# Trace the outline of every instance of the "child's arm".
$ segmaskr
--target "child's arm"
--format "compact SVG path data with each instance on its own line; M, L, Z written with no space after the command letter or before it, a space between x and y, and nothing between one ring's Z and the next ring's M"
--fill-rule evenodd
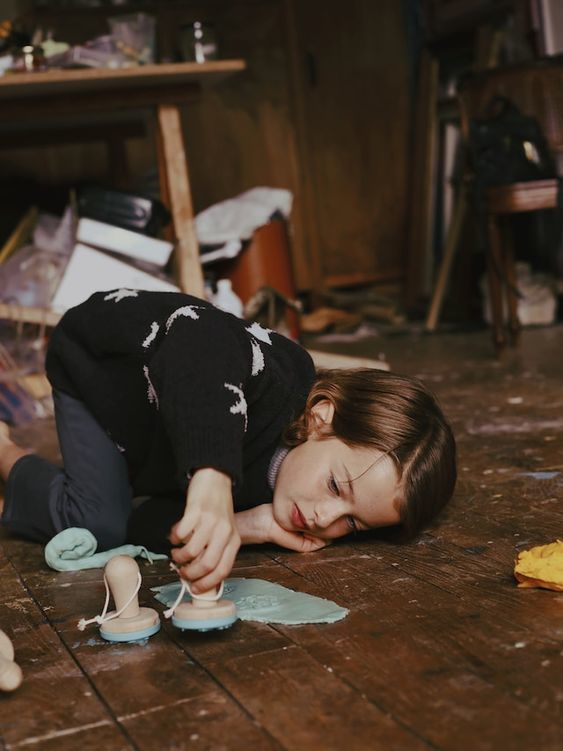
M170 538L173 545L183 545L172 551L172 557L180 567L181 575L189 581L195 593L206 591L218 586L230 573L241 541L234 516L232 493L232 482L229 475L209 467L195 471L188 486L184 516L172 528Z
M251 544L272 543L299 552L313 552L326 546L330 541L321 539L315 536L286 530L279 525L274 518L272 504L266 503L250 509L236 513L235 519L242 544Z

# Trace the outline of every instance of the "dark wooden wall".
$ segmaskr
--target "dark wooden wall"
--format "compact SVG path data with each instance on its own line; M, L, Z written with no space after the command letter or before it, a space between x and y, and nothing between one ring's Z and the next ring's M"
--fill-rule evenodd
M196 211L257 185L289 188L296 197L292 219L294 266L299 289L401 279L404 272L410 114L405 22L402 3L395 0L350 0L344 5L338 0L220 0L145 4L142 9L159 17L159 51L162 57L174 55L180 23L202 17L215 24L222 58L242 57L248 61L248 71L212 89L185 114L185 127ZM20 150L12 155L0 154L0 169L40 174L55 182L107 178L107 169L101 145L61 146L56 151ZM116 8L35 11L35 20L45 28L54 28L57 38L80 42L107 31L106 16L132 9ZM155 160L147 140L132 140L128 148L133 173L143 173Z

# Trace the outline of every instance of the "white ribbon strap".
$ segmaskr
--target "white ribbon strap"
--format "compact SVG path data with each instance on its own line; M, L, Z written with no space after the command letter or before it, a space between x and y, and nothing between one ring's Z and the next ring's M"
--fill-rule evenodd
M87 620L83 618L78 622L77 627L80 631L84 630L86 626L94 622L100 625L121 615L131 603L137 595L141 587L142 579L140 572L137 573L137 584L129 600L119 610L106 616L109 603L110 595L110 589L105 574L104 575L104 581L106 592L106 596L104 606L101 614Z
M172 606L163 612L164 618L169 619L173 615L176 609L180 603L184 595L188 589L186 580L181 579L181 586L179 594Z
M180 578L181 586L180 591L173 605L163 613L164 617L168 619L173 615L176 609L182 600L186 591L191 596L192 600L208 601L212 602L217 601L221 598L224 590L224 581L222 581L216 593L212 595L197 595L192 593L189 582L181 577ZM179 573L178 568L171 562L170 568Z
M140 550L144 553L149 563L152 564L154 563L151 553L146 547L142 546L140 546Z

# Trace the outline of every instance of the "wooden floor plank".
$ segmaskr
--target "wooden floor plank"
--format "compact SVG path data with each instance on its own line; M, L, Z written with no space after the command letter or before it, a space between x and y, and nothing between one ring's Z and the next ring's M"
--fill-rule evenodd
M0 550L0 600L3 604L0 625L13 642L16 659L24 674L23 684L17 691L1 697L0 737L7 749L60 739L62 743L71 744L70 737L80 735L94 729L107 740L109 748L131 748L125 736L115 725L112 714L94 692L90 681L69 654L32 595L25 587L12 565Z
M471 659L460 659L459 653L448 648L426 624L421 628L415 623L406 623L394 630L379 631L377 623L377 607L370 613L354 613L346 627L336 624L324 639L318 629L306 628L292 631L292 639L338 676L347 682L396 721L413 728L433 747L454 751L463 748L495 749L540 747L554 751L560 746L561 724L544 716L539 718L534 709L508 695L489 680L481 679Z
M387 546L387 555L346 556L345 560L328 560L310 563L303 559L294 559L294 565L304 577L328 589L339 578L352 584L341 584L339 600L373 616L372 628L379 634L400 631L406 634L423 626L432 633L437 645L459 661L459 668L475 678L499 689L499 702L515 697L537 713L531 722L544 726L541 714L548 723L551 718L561 719L561 639L563 635L560 602L545 592L531 592L517 589L513 580L500 570L498 562L464 553L450 544L445 552L434 544L431 557L421 545L402 548ZM467 559L464 571L459 564L460 558ZM530 674L537 676L531 688L529 680ZM518 714L518 700L512 710ZM479 585L479 598L474 597Z
M111 723L103 721L78 728L70 728L60 731L55 731L34 736L29 736L20 742L8 743L0 748L10 751L17 749L41 749L41 751L101 751L129 751L137 747L124 737L122 731Z
M119 718L141 751L161 751L165 749L200 749L208 751L217 751L222 748L231 751L246 751L253 749L264 751L284 751L282 747L255 721L250 722L246 712L226 697L224 692L215 692L164 706L158 705L149 710Z
M207 667L213 674L285 749L308 749L323 748L327 751L346 749L385 749L421 751L431 748L413 732L404 728L354 687L346 683L327 666L321 664L300 647L292 646L251 656L225 658Z
M98 614L105 600L101 569L62 573L47 569L41 546L12 538L0 529L0 627L11 633L25 678L20 690L0 697L0 748L107 749L243 751L417 750L448 751L559 751L563 734L561 593L518 589L512 571L519 550L563 536L563 399L561 392L563 361L555 355L563 346L563 326L523 332L520 349L495 362L486 333L425 337L409 334L342 346L345 354L373 357L384 349L395 370L420 377L437 392L454 425L459 447L459 482L455 497L443 517L415 542L395 546L380 535L340 542L304 557L272 546L250 548L240 553L233 575L266 579L306 593L326 597L351 610L347 618L334 623L288 627L238 621L229 631L186 635L165 622L160 633L144 644L114 645L102 641L94 624L82 633L75 628L79 617ZM141 603L163 610L148 587L175 580L166 563L142 564ZM52 421L20 427L17 433L52 459L57 457ZM533 474L550 468L558 474L548 477Z
M37 586L33 588L33 596L46 613L56 615L51 624L82 671L89 676L93 691L111 711L117 725L126 737L135 739L135 748L158 748L156 741L163 733L167 739L174 730L181 744L182 736L176 717L184 717L189 707L198 707L201 725L207 715L213 718L213 729L201 733L203 737L229 737L235 725L241 737L240 745L230 745L234 748L247 748L246 741L264 749L270 748L270 741L224 690L218 688L213 678L189 656L189 652L178 643L178 632L167 623L160 633L148 640L130 644L108 643L100 637L97 625L93 624L84 631L77 630L77 623L81 616L91 617L101 611L106 591L101 580L101 570L86 571L54 575L54 582ZM144 586L140 594L140 604L162 609ZM228 637L222 632L216 632L211 638L225 641ZM153 727L153 736L145 736L146 727ZM98 581L89 580L95 572ZM57 577L67 579L59 584Z

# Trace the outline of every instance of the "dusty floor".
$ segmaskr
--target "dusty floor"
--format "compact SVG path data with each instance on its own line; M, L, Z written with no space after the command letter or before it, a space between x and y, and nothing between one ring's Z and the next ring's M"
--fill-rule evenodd
M109 645L98 638L95 626L82 633L75 628L79 616L98 612L104 599L100 570L61 574L45 567L40 546L0 537L0 626L11 635L26 680L17 692L0 696L0 748L86 749L240 749L304 751L355 749L474 751L555 751L563 746L563 593L517 589L512 571L517 551L563 537L563 327L524 331L520 346L499 361L494 359L488 333L382 336L359 343L331 345L334 350L375 357L383 352L395 371L418 375L435 390L452 420L459 444L459 483L453 503L437 525L409 546L397 546L379 539L342 542L316 554L302 556L271 547L241 551L234 574L268 579L305 592L330 597L351 610L348 618L333 625L283 627L239 621L230 631L185 636L168 625L146 645ZM143 565L143 603L154 604L147 587L172 580L165 564ZM54 450L51 424L21 432L45 452Z

